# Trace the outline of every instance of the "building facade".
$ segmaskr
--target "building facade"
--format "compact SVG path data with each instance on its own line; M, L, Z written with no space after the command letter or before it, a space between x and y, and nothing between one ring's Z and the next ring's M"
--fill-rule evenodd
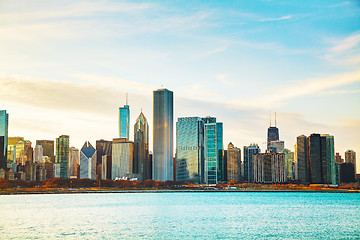
M260 153L260 149L258 145L256 144L252 144L249 146L244 146L243 150L244 158L244 176L246 181L250 183L253 182L253 155L256 154Z
M283 153L285 155L285 159L286 169L287 180L293 180L295 179L294 162L294 152L292 152L288 149L284 149L281 153Z
M108 155L112 153L112 141L104 140L105 139L101 139L96 141L96 150L97 158L96 156L97 161L96 166L96 179L103 179L101 173L102 175L102 171L99 170L103 168L102 167L102 157ZM101 167L99 167L100 165Z
M125 138L129 139L130 118L130 112L129 105L124 105L124 106L119 108L119 138Z
M185 117L179 118L176 124L176 181L188 181L194 183L200 183L204 182L204 123L200 117Z
M173 92L166 89L159 89L153 92L153 163L152 174L153 180L165 181L174 179L173 172Z
M113 139L112 148L112 171L111 176L113 180L117 179L132 178L134 174L133 173L133 161L134 143L127 140L129 139L125 138L116 138L118 139Z
M347 163L351 163L355 166L354 167L356 173L356 152L352 150L347 150L345 153L345 162Z
M49 157L51 162L54 163L55 159L54 152L54 141L52 140L36 140L36 145L40 144L42 146L43 150L43 156L47 156Z
M285 183L287 180L286 171L285 154L271 153L261 153L253 155L253 182L260 183Z
M80 178L96 179L96 150L87 140L81 149L80 154Z
M80 177L80 173L78 173L78 170L80 166L80 153L79 149L78 149L74 147L70 147L69 150L69 176L72 177L76 177L79 175Z
M226 170L227 172L226 177L227 179L225 180L230 181L234 180L236 181L240 181L242 177L241 174L241 149L240 149L236 147L230 142L226 151L226 166L227 164Z
M34 154L33 159L34 163L42 163L43 161L43 147L39 144L37 144L34 149Z
M112 155L110 154L106 155L103 155L102 158L102 165L101 163L102 169L102 173L101 175L102 179L112 179L111 175L112 173Z
M60 178L69 178L69 136L67 135L62 135L58 138L56 138L56 154L55 163L60 165L59 166L60 170L59 175Z
M151 179L152 175L151 170L151 165L149 157L149 126L146 118L142 111L136 120L134 127L134 164L133 162L134 169L134 173L142 175L143 180Z
M9 116L6 110L0 110L0 134L1 140L0 140L2 145L0 148L0 169L3 168L7 168L7 159L8 139L8 122Z

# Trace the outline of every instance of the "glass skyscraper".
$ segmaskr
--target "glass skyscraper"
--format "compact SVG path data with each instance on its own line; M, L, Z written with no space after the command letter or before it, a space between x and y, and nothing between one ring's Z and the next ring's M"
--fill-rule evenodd
M200 117L185 117L179 118L176 124L176 181L187 181L195 183L202 183L204 180L204 123Z
M258 145L256 144L252 144L249 146L244 146L243 150L244 154L244 170L245 180L250 183L253 182L253 155L256 154L260 153L260 149Z
M149 126L146 118L142 112L141 112L136 121L134 127L134 164L133 169L134 173L142 175L143 180L151 179L151 169L149 155Z
M120 107L119 110L119 138L125 138L129 139L130 116L130 112L129 105L124 105L124 107Z
M62 135L58 138L56 138L56 155L55 162L56 164L60 164L60 178L69 178L69 136L67 135Z
M118 139L113 139L112 144L112 179L120 179L124 178L133 177L133 161L134 143L129 141L125 138L116 138Z
M81 149L80 154L80 178L86 178L93 179L93 181L96 177L96 151L94 147L93 147L87 140Z
M9 117L5 110L1 110L0 113L0 137L2 137L0 151L0 169L2 168L6 168L7 166L7 162L8 136L8 119Z
M153 170L152 178L155 180L165 181L174 179L173 172L173 92L166 89L159 89L153 92Z

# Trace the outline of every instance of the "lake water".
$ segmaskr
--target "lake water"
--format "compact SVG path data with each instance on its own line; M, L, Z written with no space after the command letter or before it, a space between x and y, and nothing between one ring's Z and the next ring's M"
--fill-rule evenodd
M0 239L118 239L122 238L129 239L254 239L261 238L282 239L360 239L360 194L338 193L270 193L261 192L249 193L233 192L203 193L195 192L185 193L129 193L63 194L15 195L0 196Z

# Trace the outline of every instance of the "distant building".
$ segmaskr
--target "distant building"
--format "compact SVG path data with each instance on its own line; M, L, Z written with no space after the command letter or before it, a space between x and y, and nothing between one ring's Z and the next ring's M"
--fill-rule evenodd
M200 183L204 182L204 123L200 117L183 117L178 119L176 126L176 181L187 181L195 183Z
M98 170L98 166L101 166L100 170L101 168L102 170L102 157L105 156L106 156L112 153L112 141L104 140L105 139L101 139L96 141L96 149L97 155L96 159L97 163L96 164L97 168L96 173L96 178L99 179L103 179L101 174L103 172Z
M149 157L149 126L146 118L142 111L136 120L134 127L134 154L133 173L142 175L143 180L151 179L151 169Z
M256 154L260 153L260 149L258 145L256 144L252 144L249 146L244 146L243 150L244 158L244 172L245 180L250 183L253 182L253 155Z
M285 156L286 172L287 180L293 180L295 179L294 164L294 153L292 152L288 149L284 149L281 153L283 153Z
M277 153L281 153L284 149L284 141L280 140L275 140L277 141L270 141L270 149L274 149L275 151L273 152Z
M223 171L223 122L216 122L216 118L212 117L206 117L201 119L204 121L204 160L204 182L207 184L215 184L222 181Z
M355 176L355 168L353 164L349 162L348 162L340 165L340 182L343 183L349 183L354 182L356 181Z
M354 166L355 172L356 174L356 152L352 150L347 150L345 153L345 162L348 163L352 163Z
M37 144L34 149L34 154L33 159L34 163L42 163L43 161L43 147L39 144Z
M113 139L112 148L112 179L116 179L129 178L133 177L133 161L134 143L127 140L129 139L126 138L116 138L118 139Z
M112 155L110 154L107 155L103 155L102 158L102 165L101 163L102 169L102 175L101 173L102 179L112 179Z
M228 181L237 180L235 181L240 181L241 179L241 149L240 149L236 147L230 142L226 151L227 175L226 173L227 181Z
M340 164L344 163L344 160L339 153L336 153L335 156L335 162L336 164Z
M60 178L69 178L69 136L67 135L62 135L58 138L56 138L56 154L55 163L60 165ZM57 176L57 172L55 172L55 177Z
M284 183L287 181L286 170L285 158L285 154L269 153L260 153L253 155L253 182L260 183Z
M22 137L8 137L8 141L7 158L7 162L11 164L16 163L16 146L17 142L22 141L25 139Z
M78 169L80 165L80 153L79 149L78 149L74 147L70 147L69 150L69 177L77 177L78 175Z
M124 138L129 139L130 120L130 113L129 104L128 106L127 104L122 107L119 108L119 138Z
M153 92L153 161L152 176L153 180L165 181L174 179L173 172L173 92L166 89L159 89ZM114 163L114 155L113 157L113 165Z
M50 159L50 161L54 163L55 159L54 152L54 141L52 140L36 140L36 145L40 144L42 146L43 150L43 154L44 156L48 156Z
M80 178L84 178L93 179L93 181L96 177L96 150L87 140L80 151Z
M16 155L15 163L21 165L25 165L26 162L33 162L33 148L30 146L32 145L31 141L27 140L21 140L16 143L15 152L16 150L15 157Z
M6 110L1 110L0 113L0 144L3 146L0 146L0 168L7 168L7 159L8 139L8 122L9 116L6 112Z

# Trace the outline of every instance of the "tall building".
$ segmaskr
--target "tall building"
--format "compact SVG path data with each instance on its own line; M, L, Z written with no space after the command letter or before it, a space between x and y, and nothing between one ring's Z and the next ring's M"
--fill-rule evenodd
M207 184L215 184L222 180L223 174L223 122L216 122L216 118L212 117L206 117L201 119L204 121L204 160L204 182Z
M356 173L356 152L352 150L347 150L345 153L345 162L348 163L352 163L354 165L355 171Z
M21 140L17 142L15 146L15 163L21 165L25 165L26 162L33 162L33 150L31 146L32 145L31 141L27 140Z
M112 179L111 175L112 173L112 155L110 154L106 155L103 155L102 158L102 165L101 163L102 169L102 173L101 175L102 179Z
M276 153L261 153L253 155L253 182L260 183L283 183L287 181L286 172L285 155L281 153L280 154Z
M237 180L237 181L241 180L241 149L240 149L236 147L230 142L226 151L226 162L227 168L226 166L227 173L226 175L227 181Z
M308 152L307 137L303 135L297 137L297 142L296 146L297 146L296 154L297 156L295 160L295 177L298 181L300 183L306 183L310 182L309 170L308 165L309 167L308 160Z
M334 184L336 183L335 164L335 157L334 140L334 136L332 136L328 134L321 134L321 139L322 167L322 182L325 183L330 184Z
M34 149L34 155L33 159L34 163L42 163L43 161L43 147L39 144L37 144Z
M129 139L126 138L116 138L118 139L113 139L112 146L112 171L111 176L113 180L115 179L130 178L134 177L133 170L133 159L134 147L134 143L127 140Z
M62 135L58 138L56 138L56 154L55 163L58 164L57 167L59 166L59 177L62 178L69 178L69 136L67 135Z
M136 120L134 127L134 155L133 172L137 174L141 174L143 180L151 179L151 169L149 155L149 126L146 118L142 111Z
M0 148L0 169L3 168L7 168L7 158L8 140L8 120L9 116L6 112L6 110L0 110L0 137L3 137L1 141L2 146Z
M295 179L294 166L294 152L292 152L288 149L284 149L281 153L283 153L285 155L285 159L286 169L287 180L293 180Z
M204 182L204 123L200 117L182 117L177 120L176 126L176 181L187 181L195 183L200 183Z
M42 146L43 150L43 155L49 157L51 162L54 163L55 159L54 152L54 141L52 140L36 140L36 145L40 144Z
M284 146L284 141L280 140L275 140L277 141L270 141L269 146L271 147L267 150L271 149L274 150L272 151L276 153L280 153L285 149Z
M256 144L252 144L249 146L244 146L243 150L244 158L244 176L246 181L250 183L253 182L253 155L256 154L260 153L260 149L258 145Z
M96 149L87 141L86 141L80 151L80 178L84 178L93 179L93 181L96 177Z
M152 170L153 172L152 176L154 180L166 181L174 179L173 172L173 92L166 89L159 89L153 92L153 166Z
M119 138L125 138L129 139L130 118L130 113L129 104L128 106L127 104L122 107L119 108Z
M340 164L344 163L344 160L338 152L335 154L335 164Z
M106 156L112 153L112 141L104 140L105 139L101 139L96 141L96 155L97 153L96 162L97 160L96 167L96 179L105 179L101 177L102 171L98 170L102 168L97 167L102 165L102 157L105 156Z
M346 162L340 165L340 182L343 183L348 183L355 182L355 171L354 164L353 164L349 162Z
M79 149L78 149L74 147L70 147L69 150L69 176L72 177L76 177L79 175L78 171L80 164L80 153Z

